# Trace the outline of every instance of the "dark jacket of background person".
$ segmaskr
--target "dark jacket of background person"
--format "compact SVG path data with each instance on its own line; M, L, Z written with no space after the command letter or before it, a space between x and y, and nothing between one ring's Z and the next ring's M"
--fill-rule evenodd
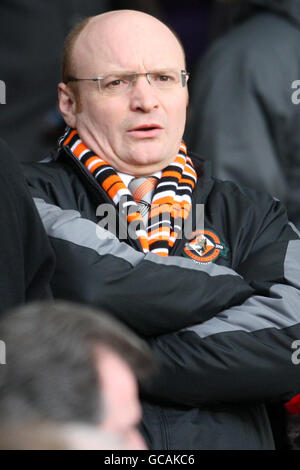
M192 148L212 160L215 175L223 179L229 179L268 192L285 203L291 220L300 228L300 104L292 104L292 93L296 91L291 88L293 81L300 79L300 2L296 0L249 0L249 4L239 22L233 29L214 44L199 65L194 82L192 104L192 120L190 133L188 140Z
M1 165L0 176L0 245L1 249L0 264L0 314L9 308L22 303L50 297L50 282L54 269L54 255L38 214L29 192L18 164L6 144L0 138L0 161Z
M202 223L196 217L196 204L204 204L206 235L219 246L212 244L201 258L201 248L179 237L167 259L151 253L144 254L134 238L123 232L122 239L114 223L115 218L118 226L119 216L107 195L85 167L65 147L52 154L48 161L24 165L27 180L57 257L57 266L52 285L55 297L77 301L106 309L148 340L161 368L157 379L143 390L144 404L143 432L151 449L272 449L274 445L270 423L264 403L270 401L286 401L299 392L300 380L298 369L291 361L291 344L300 334L299 312L300 286L299 255L299 238L288 222L283 206L269 196L210 178L210 164L192 155L199 180L194 191L190 230L201 235ZM108 213L111 226L105 229ZM107 208L99 211L105 202Z

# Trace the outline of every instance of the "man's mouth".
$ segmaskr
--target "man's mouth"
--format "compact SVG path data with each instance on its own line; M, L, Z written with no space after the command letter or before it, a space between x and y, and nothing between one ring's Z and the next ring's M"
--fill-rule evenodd
M160 125L156 124L145 124L138 126L129 130L128 132L132 137L137 138L152 138L156 137L160 135L163 129Z

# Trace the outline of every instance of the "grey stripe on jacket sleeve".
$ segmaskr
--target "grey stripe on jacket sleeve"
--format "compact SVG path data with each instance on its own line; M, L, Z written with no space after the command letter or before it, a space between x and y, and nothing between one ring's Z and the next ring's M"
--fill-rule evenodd
M284 268L284 275L286 280L292 285L299 289L300 289L300 240L293 240L289 242L285 259ZM299 309L300 311L300 304Z
M136 250L125 243L120 241L115 235L89 220L81 217L81 214L75 210L64 210L52 204L46 203L43 199L33 198L38 210L46 231L49 237L57 238L63 240L94 250L101 256L108 255L112 255L123 259L130 263L133 267L139 264L143 260L158 264L204 272L211 276L228 275L242 277L232 269L211 263L210 265L200 265L191 260L181 257L175 256L166 258L150 253L146 255Z
M80 246L92 249L100 255L110 254L117 257L125 259L134 267L145 258L143 254L133 249L123 242L119 242L113 234L107 231L88 219L82 218L80 213L75 210L64 210L54 205L47 203L43 199L33 198L38 210L48 236L70 242Z
M291 222L288 223L288 224L293 230L295 232L300 239L300 232L295 225Z
M273 328L280 329L292 326L300 323L300 240L293 240L288 243L285 257L284 266L284 276L290 285L282 284L274 284L270 289L270 293L269 297L255 295L246 300L243 304L233 307L222 312L202 324L186 328L182 331L193 331L203 338L219 333L237 331L252 332L268 328Z

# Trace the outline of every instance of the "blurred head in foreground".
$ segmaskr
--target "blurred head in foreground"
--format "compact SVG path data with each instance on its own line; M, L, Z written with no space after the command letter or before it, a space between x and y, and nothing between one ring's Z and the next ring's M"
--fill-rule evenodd
M129 330L103 313L86 307L64 302L51 303L47 302L29 305L7 313L0 321L0 337L6 346L6 364L0 366L0 422L5 425L18 425L24 423L77 423L101 426L101 430L118 433L124 440L124 449L145 449L145 444L137 428L141 415L141 408L138 399L138 388L137 381L145 378L153 371L153 362L147 346Z
M65 425L52 423L50 424L45 423L43 424L24 425L18 426L8 426L0 427L0 450L127 450L127 443L123 436L115 432L104 431L98 427L74 424Z

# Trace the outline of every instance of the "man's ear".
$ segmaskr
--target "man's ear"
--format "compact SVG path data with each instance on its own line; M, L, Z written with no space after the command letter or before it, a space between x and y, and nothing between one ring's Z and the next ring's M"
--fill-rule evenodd
M72 128L76 128L76 124L77 104L75 95L71 88L64 83L58 83L58 98L59 108L62 115L67 125Z
M187 84L189 77L189 76L190 75L186 76L186 83L185 87L186 91L186 107L188 107L189 103L189 97L188 82Z

